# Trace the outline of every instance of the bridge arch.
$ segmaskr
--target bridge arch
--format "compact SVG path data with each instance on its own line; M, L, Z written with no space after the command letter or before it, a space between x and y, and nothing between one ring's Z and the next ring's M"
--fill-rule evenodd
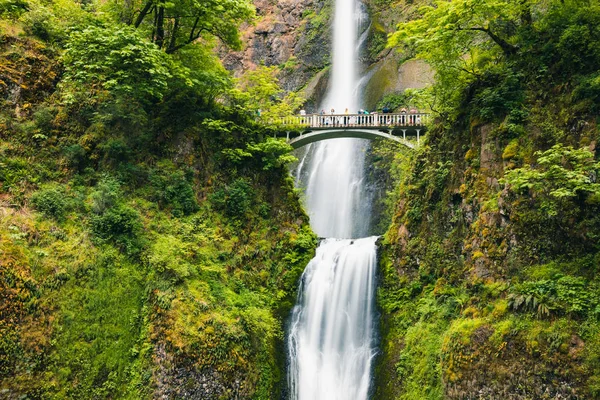
M369 129L347 128L348 129L338 128L337 129L319 130L307 132L292 138L288 138L288 143L295 149L302 147L308 144L330 139L343 138L350 138L373 139L382 138L395 141L411 149L415 148L414 144L402 137L393 135L387 132L379 130Z
M270 121L277 126L284 128L288 126L295 129L300 128L306 129L298 136L291 136L290 131L280 130L274 136L279 137L285 137L290 145L295 149L319 141L337 138L358 138L369 139L382 138L395 141L411 149L415 148L415 144L406 140L406 131L416 132L417 140L417 145L419 144L421 131L425 132L427 123L431 116L426 113L414 113L411 109L411 113L387 114L314 114L285 117L276 121ZM402 131L402 135L391 134Z

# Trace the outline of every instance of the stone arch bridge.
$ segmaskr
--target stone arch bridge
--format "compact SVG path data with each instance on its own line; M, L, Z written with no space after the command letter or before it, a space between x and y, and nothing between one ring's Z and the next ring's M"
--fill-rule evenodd
M278 132L275 136L285 138L294 149L299 148L308 144L324 140L338 138L359 138L368 139L383 138L395 141L411 148L415 148L415 142L407 140L407 136L416 136L416 145L420 144L420 136L426 132L426 125L430 118L429 114L422 113L397 114L315 114L287 117L277 121L279 126L301 128L302 132L298 134L283 130Z

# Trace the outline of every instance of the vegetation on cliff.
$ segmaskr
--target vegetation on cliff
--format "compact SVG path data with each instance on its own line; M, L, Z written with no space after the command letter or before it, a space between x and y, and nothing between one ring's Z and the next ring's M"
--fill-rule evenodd
M216 39L233 46L240 45L236 25L252 16L252 6L246 1L216 1L196 3L31 1L7 1L0 4L0 265L0 398L58 398L277 398L283 386L283 324L294 301L297 279L312 255L316 242L285 167L291 160L287 144L271 139L272 132L255 121L257 103L267 115L289 112L296 97L282 98L269 70L259 71L236 84L211 51Z
M600 135L597 121L600 59L600 9L596 2L571 0L553 1L452 0L435 2L420 9L419 18L400 25L389 43L427 61L436 71L436 83L431 87L429 104L438 116L420 149L393 160L397 182L393 223L385 236L381 267L382 353L377 374L376 397L388 399L542 399L546 398L591 399L600 397L600 245L599 157L596 146Z

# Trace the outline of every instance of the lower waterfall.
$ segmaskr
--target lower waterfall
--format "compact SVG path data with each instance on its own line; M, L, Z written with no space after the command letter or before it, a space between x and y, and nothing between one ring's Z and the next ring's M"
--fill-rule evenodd
M301 280L299 300L293 311L289 335L290 379L291 398L301 400L327 399L332 400L367 399L370 380L371 362L375 354L374 336L373 331L376 258L376 236L354 240L325 239L321 242L315 257L307 266Z

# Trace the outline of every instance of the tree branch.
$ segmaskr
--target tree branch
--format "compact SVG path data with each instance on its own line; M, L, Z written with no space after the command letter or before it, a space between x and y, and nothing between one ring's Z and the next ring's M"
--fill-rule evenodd
M180 49L200 38L202 32L205 31L209 32L210 31L205 28L200 28L200 30L194 35L190 34L190 37L182 43L178 45L170 46L166 51L167 54L171 54Z
M457 30L466 31L480 31L486 33L494 42L500 46L504 53L508 56L515 54L518 48L500 37L493 32L489 28L479 27L472 27L468 28L457 28Z
M194 22L194 23L190 32L189 39L191 41L196 39L194 39L195 35L195 31L199 22L200 18L198 17L197 17Z
M138 28L140 24L141 24L143 20L150 11L153 5L153 0L149 0L145 5L136 19L136 20L133 27Z

